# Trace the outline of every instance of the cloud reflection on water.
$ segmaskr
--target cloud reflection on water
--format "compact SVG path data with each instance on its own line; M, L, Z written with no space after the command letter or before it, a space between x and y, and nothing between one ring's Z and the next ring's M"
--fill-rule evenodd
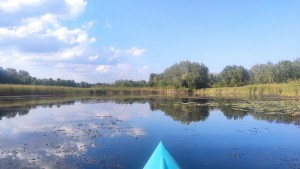
M82 168L90 163L97 165L111 165L106 168L114 168L112 165L118 166L118 159L113 156L109 156L112 152L116 154L121 153L123 161L130 161L129 154L133 152L140 154L140 148L144 147L145 139L140 139L140 142L134 138L140 137L155 141L158 139L172 137L171 140L177 137L181 140L188 138L187 142L190 143L191 136L196 144L186 144L192 148L188 150L197 154L200 154L206 146L214 147L215 141L202 142L211 136L224 136L224 133L232 133L233 139L242 138L244 144L248 137L265 138L266 134L268 138L272 130L278 131L268 124L258 123L258 120L271 122L275 120L279 123L283 122L288 124L299 122L298 117L291 117L287 115L283 115L263 113L254 113L248 110L240 110L233 106L237 102L214 102L206 100L170 99L158 99L145 99L141 101L132 99L128 100L84 100L68 102L69 106L64 105L58 106L37 106L32 109L28 109L28 113L22 116L18 114L16 116L4 115L0 123L0 164L6 165L10 168L18 168L30 166L34 166L37 168L54 168L67 166L64 168ZM198 145L203 146L199 152L191 145ZM131 149L127 152L119 152L125 149ZM239 130L236 130L238 124L240 124ZM144 145L138 148L137 144ZM88 155L95 152L96 155ZM288 134L285 130L283 134ZM132 140L129 144L127 140ZM135 152L130 150L135 148ZM260 127L255 126L264 124ZM227 128L223 126L227 124ZM198 137L202 139L197 140ZM105 156L98 156L101 154ZM195 128L201 126L201 128Z
M99 159L89 159L84 155L88 154L89 149L93 149L105 146L98 141L105 138L108 139L121 136L139 137L146 134L142 128L131 127L127 120L135 117L131 107L121 106L102 104L82 104L78 103L73 106L66 106L47 108L39 108L30 110L27 116L17 116L11 119L3 118L0 124L0 148L0 163L10 168L13 167L32 166L38 168L55 168L60 165L70 167L65 159L70 158L83 164L88 163L99 163ZM106 159L112 164L117 162L110 159Z

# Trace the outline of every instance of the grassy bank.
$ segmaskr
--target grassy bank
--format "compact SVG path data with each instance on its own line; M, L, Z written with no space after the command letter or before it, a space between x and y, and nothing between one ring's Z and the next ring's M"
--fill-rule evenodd
M18 96L41 95L49 95L53 96L62 95L108 95L106 96L117 95L157 95L161 94L166 95L182 94L186 94L190 91L187 89L182 89L176 90L172 88L121 88L111 87L83 88L68 87L50 86L46 86L24 85L2 84L0 84L0 96Z
M89 91L90 94L103 95L145 95L175 95L186 94L190 92L190 90L185 88L180 89L168 88L155 88L145 87L141 88L125 87L121 88L117 87L105 87L103 88L90 88Z
M151 88L147 87L143 88L132 88L126 87L122 88L112 87L83 88L66 87L50 86L21 85L0 84L0 96L17 96L40 95L101 95L105 96L122 95L178 95L182 94L184 95L190 93L190 90L185 88L180 89L168 88ZM300 97L300 81L291 81L293 82L278 84L267 84L251 85L240 87L209 88L197 90L193 90L194 94L201 95L218 96L223 95L223 96L235 94L258 95L274 95L281 96Z
M300 81L292 81L292 82L277 84L265 84L251 85L240 87L233 87L213 88L209 88L197 90L196 89L195 94L204 95L223 95L238 94L259 95L274 95L292 97L299 97L300 95Z
M0 87L0 96L15 96L34 95L58 95L77 94L85 94L87 93L86 89L82 88L63 87L53 86L45 86L25 85L19 85L5 84L1 84Z

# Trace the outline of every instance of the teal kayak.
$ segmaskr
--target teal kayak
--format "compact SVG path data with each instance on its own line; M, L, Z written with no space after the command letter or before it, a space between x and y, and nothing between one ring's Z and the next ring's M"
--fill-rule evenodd
M177 163L174 159L165 148L162 142L160 142L145 165L143 169L180 169L179 165Z

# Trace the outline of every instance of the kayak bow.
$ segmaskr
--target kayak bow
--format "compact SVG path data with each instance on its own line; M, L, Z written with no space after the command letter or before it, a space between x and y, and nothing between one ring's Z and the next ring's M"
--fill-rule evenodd
M165 148L162 142L160 140L160 142L156 148L147 162L143 169L180 169L179 165L177 163L174 159Z

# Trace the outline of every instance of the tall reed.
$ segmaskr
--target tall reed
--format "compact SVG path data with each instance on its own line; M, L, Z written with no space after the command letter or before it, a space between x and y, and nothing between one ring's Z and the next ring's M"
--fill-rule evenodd
M173 88L151 88L147 87L141 88L134 88L126 87L128 88L109 87L81 88L69 87L47 86L25 85L0 84L0 96L13 96L36 95L110 95L108 96L117 95L181 95L185 95L191 93L202 95L220 95L239 94L262 95L272 95L285 96L300 97L300 80L297 81L292 81L287 83L275 84L265 84L251 85L240 87L232 87L212 88L208 88L196 90L192 90L184 88L177 89Z
M81 88L64 87L52 86L45 86L25 85L19 85L5 84L1 84L0 87L0 96L14 96L33 95L57 95L76 94L84 94L88 93L87 89Z
M239 87L230 87L214 88L210 88L202 89L195 91L196 94L217 95L237 94L241 94L262 95L273 95L284 96L299 97L300 95L300 81L298 80L296 81L292 81L287 83L273 84L263 84L251 85Z
M0 96L17 96L40 95L94 95L109 95L107 96L118 95L160 95L158 94L167 95L186 94L190 91L188 89L162 88L150 88L146 87L142 88L138 88L126 87L122 88L116 87L109 87L81 88L69 87L47 86L25 85L2 84L0 84Z

